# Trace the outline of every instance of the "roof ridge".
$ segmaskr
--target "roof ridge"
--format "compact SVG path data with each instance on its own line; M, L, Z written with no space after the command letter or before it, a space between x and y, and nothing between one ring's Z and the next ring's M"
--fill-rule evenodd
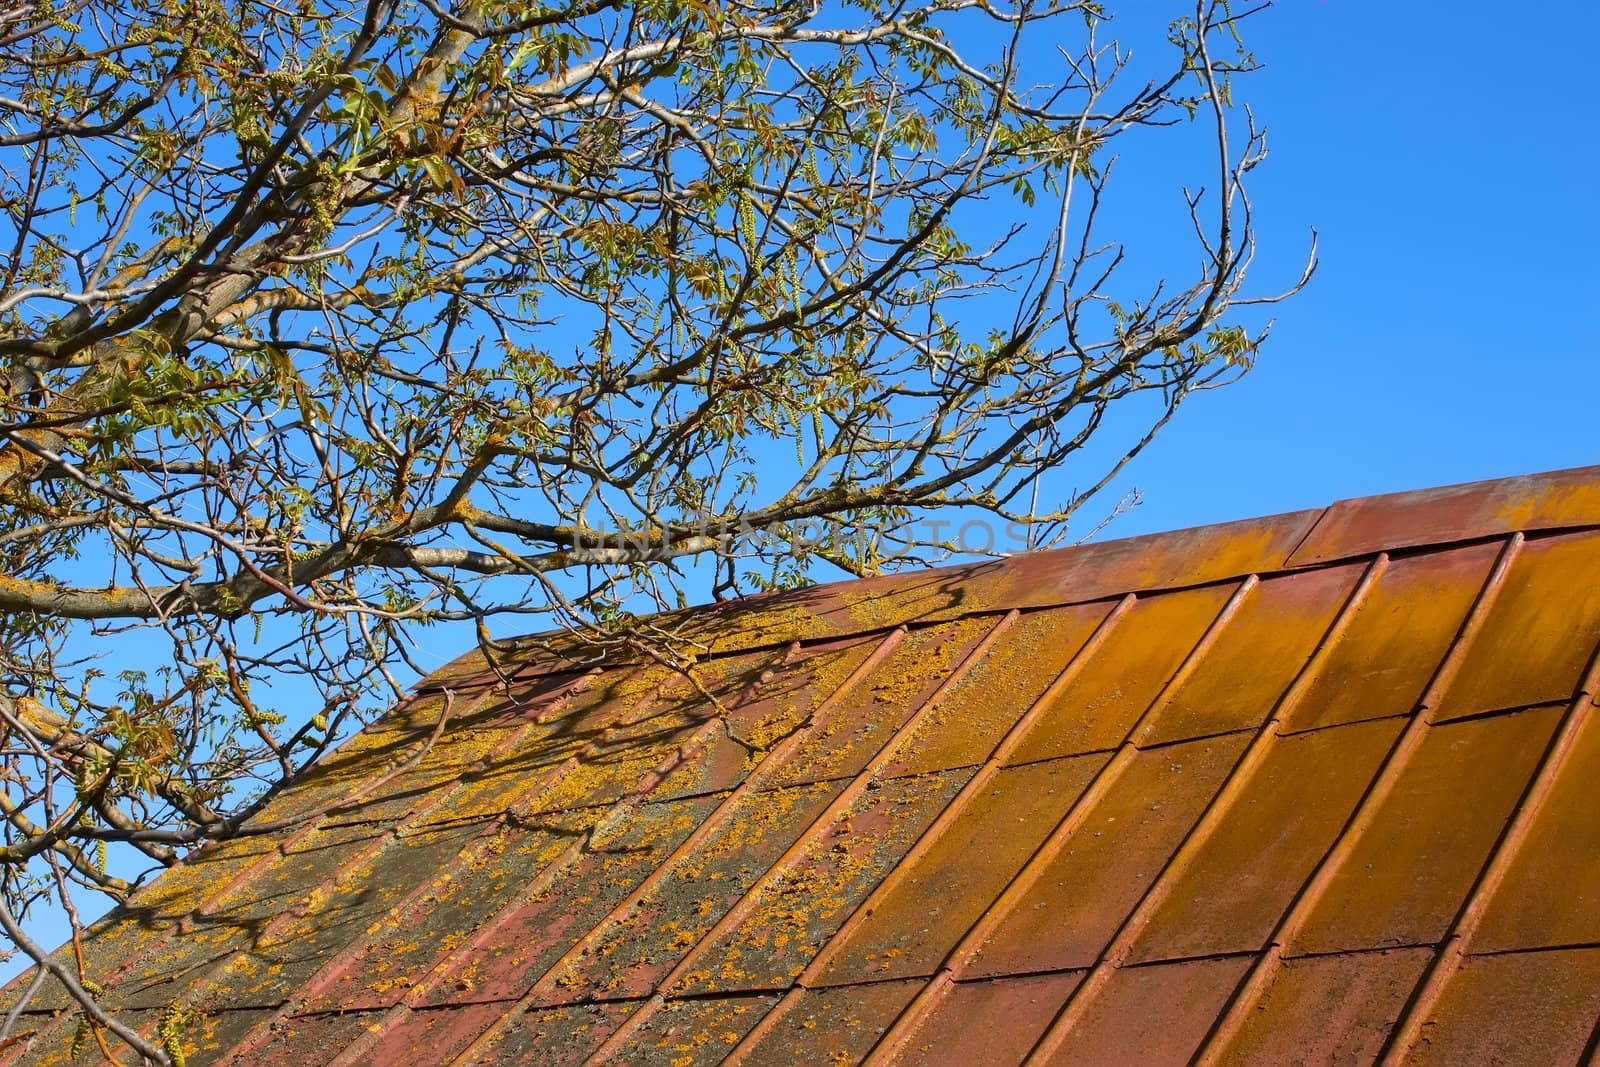
M1600 464L1518 476L1341 499L1320 507L927 568L828 583L644 616L718 656L804 641L844 637L971 616L1089 602L1134 593L1176 590L1258 574L1278 573L1369 557L1379 552L1422 548L1508 535L1600 526ZM524 678L595 664L578 640L557 630L510 639L512 671ZM475 649L421 680L419 691L484 684L500 677ZM617 656L606 663L631 662Z

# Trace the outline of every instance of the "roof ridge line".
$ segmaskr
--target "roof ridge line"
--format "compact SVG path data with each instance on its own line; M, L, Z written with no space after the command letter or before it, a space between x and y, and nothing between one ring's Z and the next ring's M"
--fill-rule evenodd
M967 617L1115 599L1123 595L1167 591L1371 558L1379 553L1426 549L1523 533L1547 534L1600 527L1600 465L1342 499L1320 507L1056 548L817 585L645 616L680 632L684 640L703 646L708 656L761 650L800 641L851 637ZM558 630L511 639L513 672L525 678L573 668L582 642ZM419 682L419 690L466 684L492 671L476 649Z

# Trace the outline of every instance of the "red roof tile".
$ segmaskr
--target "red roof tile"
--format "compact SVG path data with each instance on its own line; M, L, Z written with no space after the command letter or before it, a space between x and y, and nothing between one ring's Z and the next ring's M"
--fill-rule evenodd
M189 1063L857 1063L1581 1062L1600 1045L1600 728L1594 708L1600 633L1600 468L1339 503L1313 511L765 597L663 618L704 646L693 683L662 667L618 660L587 667L568 643L526 644L505 687L477 654L463 657L281 795L260 818L284 828L202 849L98 925L84 943L92 977L131 1024L152 1031L170 1003L192 1008ZM63 993L47 986L30 1005L35 1040L3 1062L62 1062L75 1024Z

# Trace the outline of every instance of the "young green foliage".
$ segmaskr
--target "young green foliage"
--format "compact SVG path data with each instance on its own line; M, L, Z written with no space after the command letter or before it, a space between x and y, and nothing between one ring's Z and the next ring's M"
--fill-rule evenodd
M122 887L103 850L122 841L161 865L190 845L232 833L263 798L405 689L417 627L470 622L476 632L583 627L594 642L645 644L665 663L694 659L639 615L641 597L667 607L733 588L792 588L821 564L865 575L939 551L938 538L891 546L871 534L949 508L1057 531L1191 394L1247 370L1265 335L1230 312L1280 298L1243 289L1256 239L1244 177L1265 155L1264 133L1230 101L1252 61L1226 3L1181 4L1143 67L1109 39L1108 5L1073 0L1002 7L978 0L837 3L559 2L76 0L0 11L0 201L10 228L0 248L0 772L7 776L0 896L18 914L43 881L61 902L83 887ZM1142 285L1122 279L1123 247L1103 232L1119 148L1200 129L1205 151L1161 157L1199 253L1190 276ZM1040 473L1091 459L1065 498L1039 500ZM1128 446L1086 448L1113 409L1137 421ZM107 649L156 666L111 680L90 663ZM175 1058L180 1023L165 1024L146 1056Z

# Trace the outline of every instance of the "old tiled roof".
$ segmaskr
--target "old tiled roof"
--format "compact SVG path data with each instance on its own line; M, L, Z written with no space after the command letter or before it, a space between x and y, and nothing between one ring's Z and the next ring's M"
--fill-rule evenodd
M1600 467L1345 503L1318 510L768 597L665 619L707 646L693 684L658 665L583 667L544 651L523 654L507 690L475 655L456 662L275 801L261 819L284 828L208 848L158 879L86 939L88 966L114 1008L149 1032L170 1004L193 1009L184 1031L193 1063L832 1063L981 1064L1147 1062L1575 1062L1595 1056L1600 1002L1600 730L1593 707L1600 635ZM32 1005L30 1064L63 1060L74 1022L48 987Z

